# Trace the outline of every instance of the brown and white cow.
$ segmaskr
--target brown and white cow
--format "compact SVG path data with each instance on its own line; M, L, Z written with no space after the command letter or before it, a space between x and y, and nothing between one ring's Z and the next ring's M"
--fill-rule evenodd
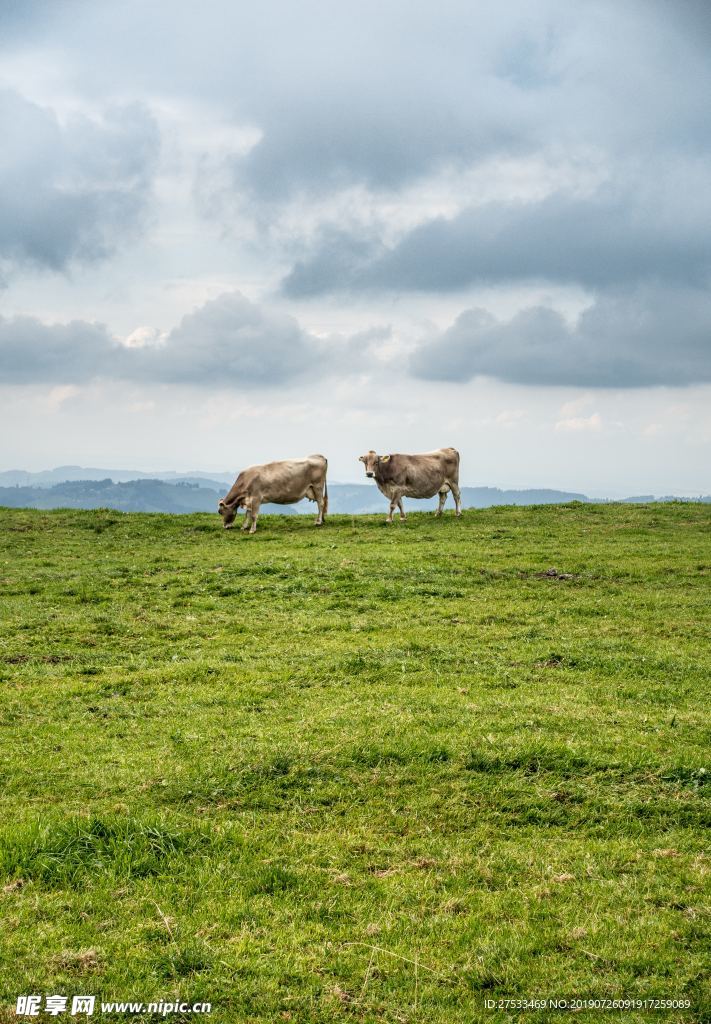
M456 517L461 515L461 503L459 485L459 453L453 448L445 448L426 453L411 455L397 453L379 456L372 450L359 458L364 464L367 477L374 478L380 491L391 501L387 523L392 523L394 509L398 506L401 521L406 519L402 503L402 497L427 498L439 493L439 505L435 515L442 515L447 493L450 489L454 497Z
M260 505L264 502L280 504L292 504L306 497L318 505L317 525L322 525L328 509L328 498L326 481L327 461L323 455L317 454L300 459L293 459L249 467L240 473L229 492L218 504L218 510L223 519L223 526L228 529L233 525L238 508L245 507L245 521L242 530L255 534Z

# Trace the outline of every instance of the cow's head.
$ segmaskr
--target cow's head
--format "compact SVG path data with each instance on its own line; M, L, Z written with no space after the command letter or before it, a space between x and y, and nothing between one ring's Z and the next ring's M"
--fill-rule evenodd
M373 478L376 474L377 469L380 464L389 461L390 457L389 455L383 456L378 456L376 452L372 450L358 458L364 464L367 478Z
M237 510L244 500L239 498L229 504L223 497L218 504L218 512L221 516L223 521L223 527L226 529L231 527L236 517Z

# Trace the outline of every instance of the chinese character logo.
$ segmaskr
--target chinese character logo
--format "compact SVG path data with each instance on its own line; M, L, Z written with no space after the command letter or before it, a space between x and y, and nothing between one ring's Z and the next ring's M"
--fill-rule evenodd
M22 995L17 998L16 1009L16 1015L31 1016L39 1016L41 1001L41 996L37 995Z
M45 1011L52 1016L57 1016L65 1011L67 1007L67 997L59 995L47 995L45 1002Z
M95 1000L95 996L74 996L72 1001L71 1010L72 1015L76 1015L82 1013L88 1015L92 1014L94 1010Z

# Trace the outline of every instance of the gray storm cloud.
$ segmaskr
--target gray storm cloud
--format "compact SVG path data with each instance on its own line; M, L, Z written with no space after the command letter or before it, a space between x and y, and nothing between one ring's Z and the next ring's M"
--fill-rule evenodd
M265 112L263 137L247 156L231 161L235 189L247 189L262 201L284 200L295 193L318 194L324 190L337 191L357 182L376 190L396 191L402 186L452 162L464 165L493 153L514 153L523 150L526 128L522 118L511 113L508 121L496 117L489 99L475 122L446 96L438 95L436 80L426 90L418 89L415 95L395 83L383 81L381 68L375 81L368 81L361 90L330 87L326 95L302 96L288 116L270 110ZM507 87L500 83L489 91L500 94L502 108L506 106Z
M573 326L553 309L539 306L525 309L509 320L498 320L484 309L466 309L449 328L423 346L412 356L410 370L416 377L433 380L466 381L481 375L525 385L569 385L602 388L632 388L665 385L687 385L711 381L711 303L708 292L683 288L661 292L653 288L642 288L627 292L603 296L582 313Z
M152 173L158 152L159 138L156 124L142 105L110 106L100 121L76 115L61 124L54 112L26 99L13 90L0 89L0 258L7 269L28 264L62 271L74 262L92 262L109 257L120 242L131 238L140 226L148 204Z
M485 159L582 151L603 153L613 166L642 157L642 175L654 178L657 158L678 151L698 154L708 149L711 137L704 98L711 88L711 66L695 35L701 5L679 5L678 17L671 5L631 2L624 6L603 0L585 8L554 0L512 3L446 4L434 19L427 4L358 5L335 16L317 5L300 6L301 23L270 43L266 62L244 61L254 80L237 82L245 117L260 128L261 138L250 153L232 158L232 188L264 203L336 192L354 183L388 194L446 168L471 168Z
M223 385L270 386L286 382L308 371L317 361L319 348L315 339L304 331L292 316L270 311L249 301L239 293L227 293L209 302L185 317L169 335L165 346L124 352L123 357L132 374L169 383Z
M0 318L0 379L9 383L80 383L97 378L115 378L147 383L246 388L264 387L282 384L310 371L323 361L322 345L301 328L293 316L267 311L236 292L221 295L185 317L170 333L164 343L146 347L128 347L116 341L104 325L78 321L67 324L47 325L32 317Z
M559 283L575 283L597 289L648 279L693 283L704 281L711 271L711 173L702 165L676 167L678 178L668 177L666 188L641 177L623 187L604 186L589 197L581 198L558 192L538 202L498 202L467 209L453 218L435 218L409 231L394 247L386 248L370 230L361 237L333 229L324 231L309 255L294 266L282 283L283 292L293 299L337 291L413 290L439 292L456 291L471 285L539 279Z
M601 388L646 387L668 384L680 386L711 381L711 304L705 290L682 288L664 291L643 287L601 297L571 325L555 310L540 306L526 309L507 320L499 320L483 309L466 309L448 329L419 345L404 368L398 361L398 372L429 380L460 382L483 376L526 385L578 385ZM146 384L170 384L243 390L277 387L308 377L361 373L364 356L375 374L378 366L369 357L390 334L389 328L375 328L344 339L319 340L304 330L292 316L267 310L234 291L210 301L187 316L160 343L132 349L118 342L104 325L79 321L49 326L31 317L0 318L0 377L7 383L81 383L96 379L120 379Z
M5 383L19 384L40 383L82 383L94 377L103 375L115 366L116 344L105 326L81 321L48 325L31 316L19 316L11 318L0 317L0 379Z
M201 10L192 5L173 5L168 19L163 6L127 0L111 7L64 3L64 27L54 5L54 23L48 33L45 17L26 18L40 39L58 37L74 64L74 78L84 90L105 94L127 79L140 93L196 98L225 114L233 124L258 128L261 137L252 151L227 154L234 191L248 191L252 201L268 202L339 189L353 182L391 191L447 165L469 166L484 157L596 146L613 155L654 154L671 146L693 147L710 140L705 98L711 85L708 57L698 43L698 26L703 20L703 3L632 0L624 5L608 0L573 6L567 0L444 2L436 13L425 0L332 5L319 0L305 0L297 6L276 0L254 5L212 0Z
M210 0L204 5L147 5L139 0L110 5L33 1L0 9L0 50L52 68L98 115L66 118L8 88L0 94L0 274L39 267L62 272L106 259L135 240L147 218L166 216L126 289L145 276L161 298L175 279L191 282L214 272L224 281L228 239L241 262L265 294L282 275L281 297L351 304L356 316L376 292L398 301L410 292L449 297L454 310L473 303L466 291L481 284L514 285L530 281L583 286L593 304L574 327L550 309L526 310L504 322L471 310L414 354L411 371L424 378L455 379L480 374L521 382L635 386L708 380L711 209L709 7L699 0L638 0L572 5L566 0L446 1L436 10L423 0L338 5L309 0L297 5L272 0L256 5ZM0 359L7 380L81 380L103 375L152 382L244 387L283 385L312 368L349 372L354 358L335 358L293 318L229 292L184 318L160 346L129 350L117 344L109 328L82 321L49 327L30 317L0 321ZM529 160L552 172L568 160L571 179L546 196L537 188L487 202L467 193L468 172ZM158 123L168 136L160 199L152 192L160 146ZM454 182L450 216L433 216L441 181ZM198 196L205 220L178 204ZM350 188L355 194L343 218L338 203ZM82 313L80 277L72 297ZM88 309L96 310L95 295L87 285ZM585 171L600 168L594 188Z

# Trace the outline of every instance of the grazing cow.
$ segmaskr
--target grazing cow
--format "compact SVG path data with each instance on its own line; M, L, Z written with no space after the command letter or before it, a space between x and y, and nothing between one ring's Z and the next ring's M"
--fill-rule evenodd
M367 477L374 478L380 491L391 500L387 522L392 524L394 508L398 506L401 521L406 520L401 497L428 498L439 492L439 505L435 515L442 515L447 492L451 490L454 497L456 517L461 515L461 502L458 482L459 472L459 453L453 448L445 448L417 455L397 454L379 456L372 450L359 458L364 464Z
M243 506L245 510L245 521L242 530L255 534L260 505L263 501L281 504L292 504L306 497L318 505L317 525L322 525L328 509L328 499L326 481L327 459L318 453L302 459L294 459L253 466L241 472L227 495L219 502L218 511L222 517L224 528L230 528L235 520L237 509Z

